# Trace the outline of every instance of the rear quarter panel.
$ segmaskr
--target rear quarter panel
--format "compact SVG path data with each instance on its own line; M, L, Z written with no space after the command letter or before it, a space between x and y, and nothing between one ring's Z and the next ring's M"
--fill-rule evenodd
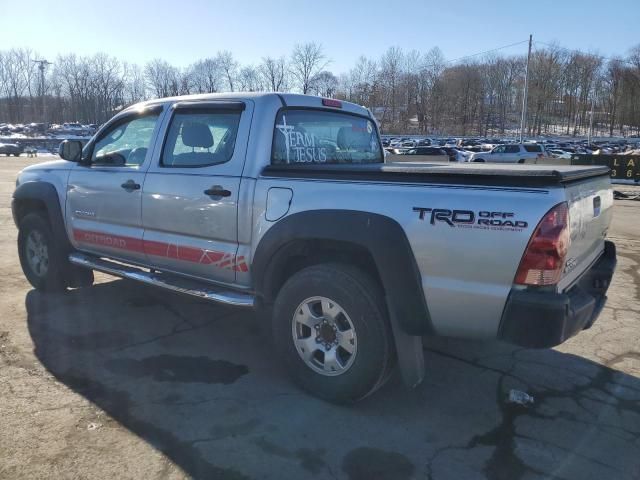
M496 336L504 306L523 252L540 218L554 205L563 201L563 189L527 189L457 185L390 183L262 177L257 179L254 200L251 257L261 238L279 220L269 221L265 215L267 192L272 187L290 188L293 193L288 215L311 210L326 209L338 209L362 211L386 215L401 224L407 236L420 270L423 290L435 330L438 334L474 338L491 338ZM422 220L414 207L437 209L473 211L476 218L473 225L450 225L445 221L432 221L429 213ZM511 219L527 223L525 228L488 227L475 224L479 218L479 212L493 212L512 213ZM389 249L397 247L389 244Z

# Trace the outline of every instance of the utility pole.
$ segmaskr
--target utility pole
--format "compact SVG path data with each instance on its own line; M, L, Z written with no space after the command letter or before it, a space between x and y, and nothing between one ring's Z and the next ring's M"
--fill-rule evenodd
M594 103L595 93L592 97L591 101L590 114L590 123L588 133L588 145L591 145L593 130Z
M524 130L526 125L527 105L528 101L528 76L532 45L532 36L530 33L529 39L527 60L525 70L525 79L522 112L520 130L519 142L522 143L523 139Z
M42 106L42 123L44 123L46 129L47 119L46 109L45 90L45 70L48 65L52 65L53 64L45 59L39 60L33 60L33 62L38 64L38 68L40 72L40 80L39 91L41 98Z

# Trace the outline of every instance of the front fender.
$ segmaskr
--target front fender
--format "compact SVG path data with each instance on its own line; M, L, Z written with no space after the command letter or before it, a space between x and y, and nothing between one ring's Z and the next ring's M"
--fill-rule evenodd
M29 181L18 186L14 192L12 203L12 212L15 224L19 227L19 219L25 213L20 210L26 203L35 201L42 202L46 209L46 213L50 223L57 245L65 251L71 251L72 247L66 233L64 218L61 207L58 192L53 184L43 181Z

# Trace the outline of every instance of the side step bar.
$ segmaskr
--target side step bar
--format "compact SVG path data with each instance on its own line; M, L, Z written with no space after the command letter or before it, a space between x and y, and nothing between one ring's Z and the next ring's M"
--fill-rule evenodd
M71 253L68 260L73 264L81 267L88 268L119 277L132 280L210 301L240 307L254 307L254 296L250 294L226 289L212 285L205 285L199 282L171 274L157 272L151 273L136 267L126 265L79 253Z

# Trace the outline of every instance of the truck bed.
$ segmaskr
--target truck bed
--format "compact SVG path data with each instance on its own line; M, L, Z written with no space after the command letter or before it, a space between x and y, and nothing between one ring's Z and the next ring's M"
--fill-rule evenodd
M609 168L604 166L530 165L463 163L439 164L429 164L404 162L400 164L387 163L358 165L350 164L288 164L267 166L263 171L263 176L276 177L289 177L382 182L476 184L514 186L551 186L609 174Z

